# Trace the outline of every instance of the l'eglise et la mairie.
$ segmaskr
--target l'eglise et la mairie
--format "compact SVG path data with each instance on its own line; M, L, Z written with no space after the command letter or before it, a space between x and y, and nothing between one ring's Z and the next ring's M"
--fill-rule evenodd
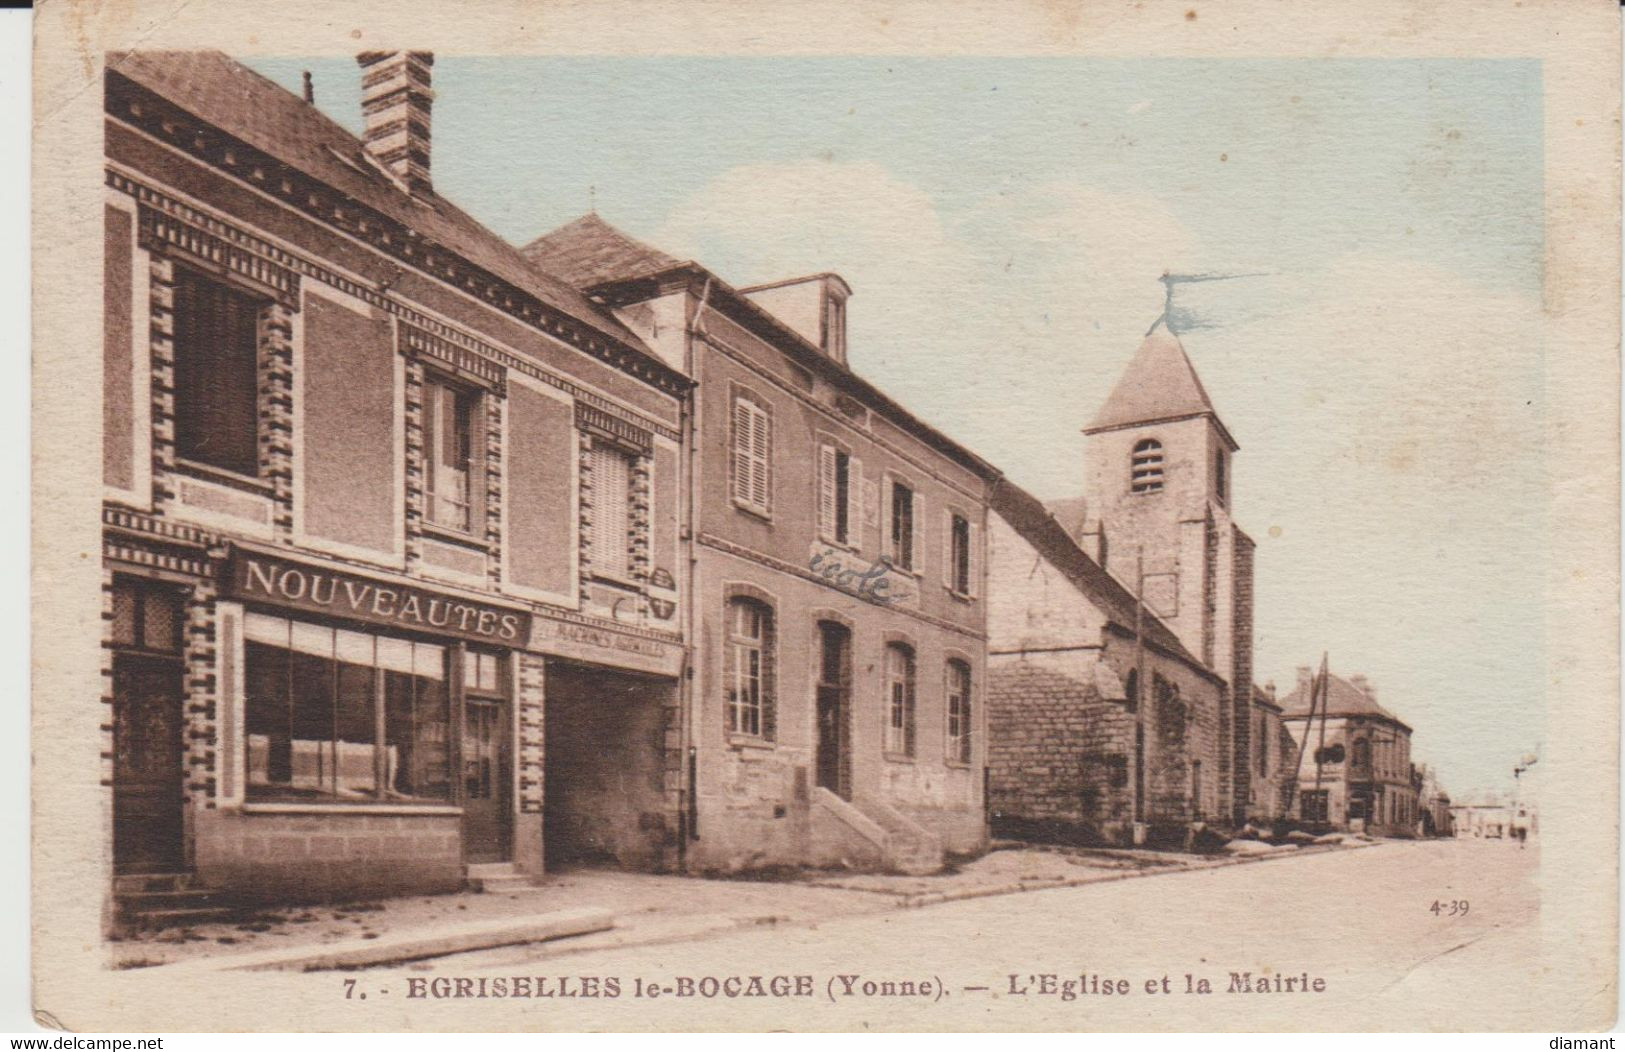
M1172 333L1155 334L1091 430L1090 520L1073 531L992 467L848 368L845 281L827 272L748 288L629 237L592 214L516 248L435 192L432 54L372 51L358 56L365 133L358 139L315 105L214 51L110 55L105 80L103 696L83 702L104 731L109 926L161 891L192 889L263 903L438 892L575 863L694 873L828 863L923 873L987 846L991 830L1085 829L1105 838L1203 819L1226 825L1278 813L1285 751L1280 708L1251 682L1251 544L1230 519L1228 473L1235 448ZM1128 593L1122 559L1143 552L1145 604ZM1132 730L1142 693L1156 711Z

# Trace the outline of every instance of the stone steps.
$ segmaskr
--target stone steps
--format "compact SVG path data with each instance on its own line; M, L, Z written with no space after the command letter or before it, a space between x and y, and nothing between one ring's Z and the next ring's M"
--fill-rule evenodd
M124 930L149 930L227 920L238 914L239 909L218 891L196 886L191 873L148 873L144 874L119 874L114 880L115 923Z
M466 879L469 890L481 893L498 894L531 893L539 890L529 877L517 871L511 863L485 863L468 865Z

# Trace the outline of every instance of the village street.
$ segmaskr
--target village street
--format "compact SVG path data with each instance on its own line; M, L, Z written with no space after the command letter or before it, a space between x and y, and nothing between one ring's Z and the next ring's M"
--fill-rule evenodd
M988 1027L1134 1029L1186 1026L1245 1028L1267 1011L1271 1026L1308 1029L1335 1024L1357 1002L1363 1018L1384 1018L1397 1029L1428 1029L1432 1007L1450 1003L1448 1019L1493 1029L1528 1003L1504 983L1513 962L1532 959L1538 947L1537 849L1499 839L1383 843L1370 848L972 900L666 944L572 953L568 941L447 957L398 970L361 973L399 995L403 976L433 1001L436 978L487 978L544 975L561 992L582 989L582 977L619 980L618 1024L637 1029L652 985L667 999L687 992L687 1026L928 1029L944 1000L967 998L986 1004ZM484 1000L484 1010L520 1013L552 1029L603 1020L603 1005L592 999ZM722 987L730 976L811 976L811 997L728 997ZM926 981L927 996L863 996L864 982ZM469 1007L451 982L439 984L447 1012ZM1229 992L1232 973L1249 973L1253 993ZM1186 994L1186 974L1212 984L1212 994ZM702 977L718 979L718 993L704 997ZM669 1003L647 1019L671 1020ZM1373 1001L1388 1015L1370 1016Z

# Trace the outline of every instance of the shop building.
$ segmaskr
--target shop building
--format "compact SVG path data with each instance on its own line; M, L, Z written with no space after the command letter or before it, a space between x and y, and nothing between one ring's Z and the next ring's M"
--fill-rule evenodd
M1308 667L1299 667L1297 687L1282 701L1283 719L1303 757L1297 772L1296 815L1305 825L1368 832L1384 836L1415 837L1420 822L1419 797L1420 784L1411 762L1410 727L1377 703L1375 689L1362 674L1344 678L1328 673L1323 699L1311 706L1315 681Z
M649 867L676 866L685 809L678 738L685 563L679 541L688 378L606 310L544 273L433 190L431 166L432 55L384 51L360 56L366 132L359 140L304 100L216 52L110 55L105 85L104 747L113 886L137 897L166 878L240 898L289 901L458 889L478 865L535 874L557 859L606 858Z
M945 852L969 852L984 846L985 609L982 550L991 467L906 411L847 366L845 308L851 289L833 273L739 290L697 263L674 259L590 215L534 241L524 252L544 269L568 278L698 383L690 435L690 615L694 669L682 738L694 780L685 860L694 870L732 870L792 863L836 863L917 871L939 869Z
M1186 648L1175 632L1084 551L1047 507L1022 489L1004 481L995 490L989 549L989 805L994 835L1046 841L1131 844L1138 824L1151 843L1183 844L1193 823L1226 819L1218 782L1219 720L1228 685Z

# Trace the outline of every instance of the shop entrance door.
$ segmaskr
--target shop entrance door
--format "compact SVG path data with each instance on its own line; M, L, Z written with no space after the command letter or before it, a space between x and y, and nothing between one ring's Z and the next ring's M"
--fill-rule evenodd
M121 872L173 872L182 868L182 669L178 660L121 654L114 657L114 867Z
M505 705L502 701L468 698L465 703L465 721L462 752L464 778L463 822L466 860L471 863L503 862L509 858L507 828L509 769L506 733Z
M848 742L847 726L850 688L850 633L843 625L821 621L819 625L821 650L819 679L816 690L817 736L816 773L817 785L845 798L850 798L850 765L846 753Z

